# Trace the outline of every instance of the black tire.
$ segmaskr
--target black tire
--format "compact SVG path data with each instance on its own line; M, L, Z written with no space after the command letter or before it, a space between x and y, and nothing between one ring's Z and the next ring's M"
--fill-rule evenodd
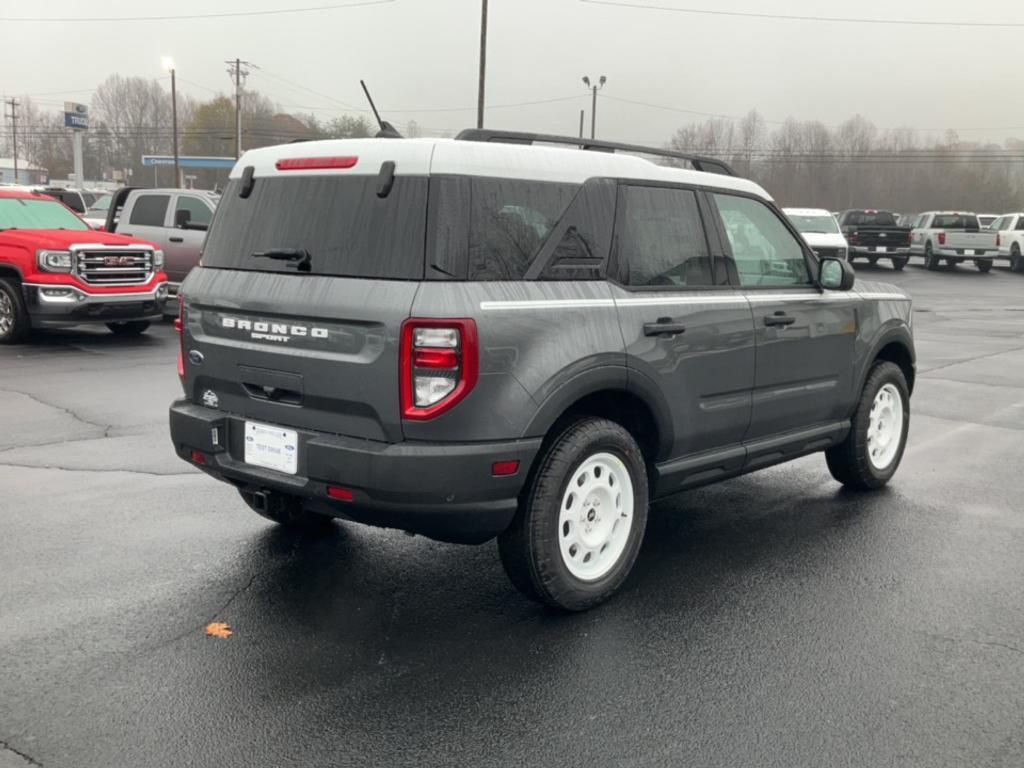
M978 270L983 273L987 273L990 272L993 266L993 262L990 260L976 260L975 264Z
M926 269L931 270L937 270L940 264L940 258L934 255L931 243L927 242L925 247L924 256L924 264Z
M892 257L892 264L894 271L902 271L905 267L909 260L907 257Z
M259 515L284 527L292 529L308 529L327 528L331 527L333 518L302 509L301 500L295 497L273 492L265 492L260 499L252 489L239 489L239 493L248 506Z
M0 278L0 344L13 344L25 340L31 329L30 319L27 312L19 283L15 280L10 278Z
M602 418L583 418L569 424L550 443L542 455L538 457L536 467L520 498L519 509L512 524L498 539L500 556L508 577L523 594L537 601L568 611L582 611L593 607L608 599L624 582L631 570L641 545L648 515L649 493L645 462L635 439L623 426ZM609 454L621 461L631 483L634 503L632 524L621 552L604 575L593 580L584 580L571 573L561 553L561 537L569 531L560 527L560 514L569 483L580 466L599 454Z
M871 266L877 265L879 258L880 257L874 256L868 258L868 262Z
M1011 246L1010 261L1011 270L1015 272L1024 272L1024 260L1022 257L1019 245L1015 243Z
M116 335L128 337L142 335L150 326L150 321L126 321L124 322L112 322L106 324L109 330Z
M831 476L846 487L853 490L873 490L884 486L894 474L899 465L906 446L910 420L909 393L905 376L899 366L892 362L878 361L872 368L866 381L851 422L851 430L843 442L826 451L826 460ZM872 409L877 393L888 384L892 384L900 395L902 407L902 428L897 449L891 461L882 468L877 468L870 459L868 430Z

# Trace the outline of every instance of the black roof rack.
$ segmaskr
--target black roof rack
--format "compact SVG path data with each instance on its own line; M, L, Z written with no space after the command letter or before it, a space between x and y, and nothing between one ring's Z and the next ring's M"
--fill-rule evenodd
M457 140L522 144L544 143L571 146L586 150L609 152L623 151L678 159L688 161L695 170L732 176L737 175L726 162L717 159L677 152L667 149L576 137L485 129L465 129L456 136Z

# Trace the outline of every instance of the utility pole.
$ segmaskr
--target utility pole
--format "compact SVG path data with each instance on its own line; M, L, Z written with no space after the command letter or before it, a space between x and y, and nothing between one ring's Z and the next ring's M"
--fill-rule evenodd
M174 188L180 188L181 184L179 151L177 118L176 95L176 69L173 60L168 57L163 60L164 67L170 72L171 80L172 114L172 139L174 163Z
M605 75L601 75L597 84L592 85L588 76L584 76L582 80L585 85L592 90L592 102L591 125L591 139L595 139L596 129L596 105L597 91L605 85L607 79Z
M241 110L242 88L245 79L251 72L246 67L252 66L250 62L236 59L224 62L229 65L228 74L233 77L235 89L235 155L236 159L240 157L242 150Z
M482 0L479 69L478 100L477 115L477 128L482 130L484 123L485 83L487 33L488 0Z
M584 136L584 118L585 110L581 109L580 111L579 126L579 137L582 139Z
M6 107L10 106L10 118L12 122L12 135L13 153L14 175L14 183L18 184L18 155L17 132L17 108L19 104L18 99L12 98L4 102L5 110L5 117L9 117L6 112Z

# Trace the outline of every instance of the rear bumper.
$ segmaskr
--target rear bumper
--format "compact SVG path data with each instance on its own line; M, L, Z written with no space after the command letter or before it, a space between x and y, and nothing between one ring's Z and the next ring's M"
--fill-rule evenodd
M59 328L91 323L103 323L130 320L159 321L162 317L164 305L167 297L167 282L160 282L148 290L112 293L89 293L71 285L26 283L21 286L32 326L38 328Z
M937 248L933 250L934 255L942 257L973 259L974 258L986 258L990 259L998 257L998 250L994 248L963 249L957 248ZM971 249L974 253L968 253Z
M876 250L876 246L851 246L849 250L849 255L859 257L904 257L909 256L910 250L909 246L896 247L878 246L885 250Z
M299 497L309 510L376 526L397 528L445 541L476 543L488 540L507 528L513 519L526 475L541 445L541 438L490 443L385 443L299 430L298 474L290 475L244 463L244 419L179 399L170 408L170 435L179 458L190 462L193 449L205 455L205 465L194 465L216 478L248 490L275 491ZM491 467L497 461L519 460L519 473L509 477L493 477ZM328 485L352 490L352 502L335 501L327 496Z

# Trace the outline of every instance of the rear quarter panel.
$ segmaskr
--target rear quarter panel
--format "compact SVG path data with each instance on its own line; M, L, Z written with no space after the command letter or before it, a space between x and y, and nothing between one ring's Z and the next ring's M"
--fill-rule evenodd
M598 381L626 383L624 346L609 286L603 281L565 282L537 282L424 282L413 305L413 317L475 318L480 342L480 377L474 390L457 407L431 421L405 424L406 439L439 440L498 440L542 435L547 420L534 418L543 409L555 412Z

